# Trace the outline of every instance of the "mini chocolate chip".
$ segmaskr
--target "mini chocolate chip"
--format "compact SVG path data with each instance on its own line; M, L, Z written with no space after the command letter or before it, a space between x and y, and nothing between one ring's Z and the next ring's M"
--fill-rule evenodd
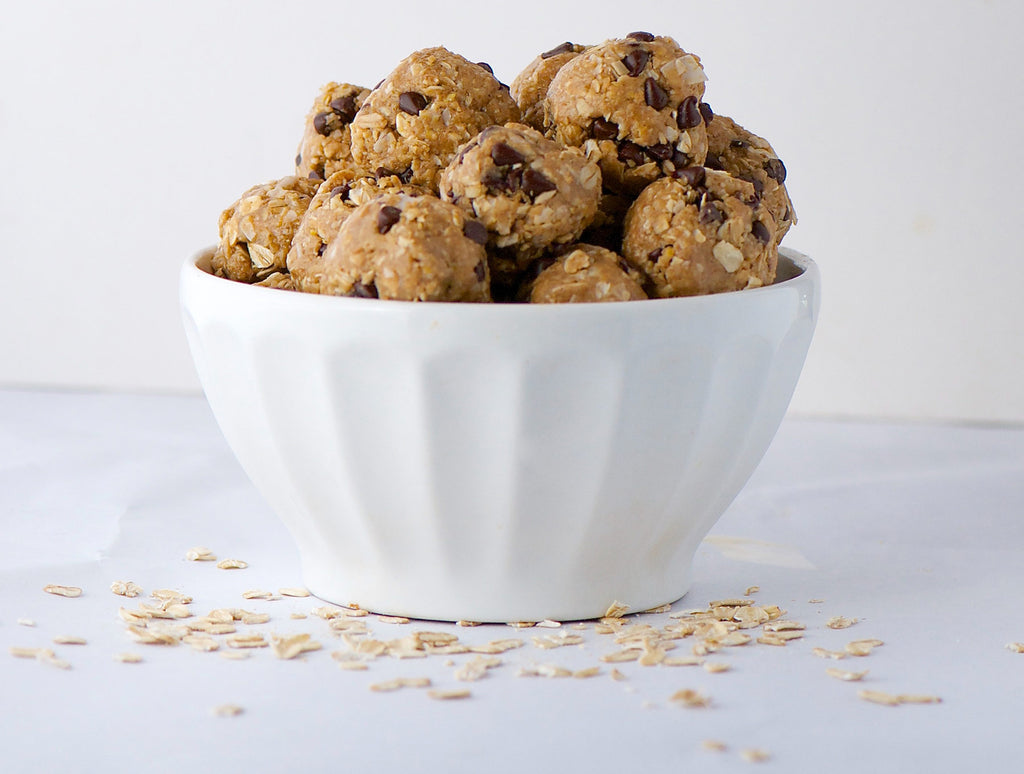
M302 161L302 157L301 153L296 155L295 160L295 165L296 167L300 166Z
M660 247L654 250L650 251L647 256L648 260L652 262L657 262L657 261L663 252L664 248Z
M756 220L752 222L751 233L754 237L764 244L767 244L771 238L770 232L766 225L761 220Z
M672 155L672 159L671 160L673 165L677 170L688 166L691 164L691 157L687 154L678 150L675 150Z
M516 164L522 163L526 160L520 153L503 142L499 142L492 147L490 154L492 161L498 166L510 166Z
M388 233L393 226L400 220L401 214L401 210L393 206L387 205L382 207L378 213L377 220L377 227L378 231L381 235Z
M764 167L765 171L770 178L780 184L784 183L787 174L786 169L782 161L776 158L765 160Z
M669 143L662 143L646 147L645 152L654 159L661 161L665 161L671 159L675 150Z
M350 190L350 186L347 182L333 188L332 187L330 194L331 198L339 196L343 199L347 199Z
M412 178L413 172L412 168L410 167L401 172L396 171L383 167L378 167L375 172L375 176L378 181L383 178L393 176L397 177L403 183L409 183Z
M332 110L338 117L343 124L349 124L355 116L357 109L354 96L349 95L335 99L330 102L330 106Z
M705 169L701 166L688 166L690 167L678 168L673 171L672 177L678 179L685 181L688 185L695 188L704 184L706 177Z
M352 297L369 298L378 298L378 292L374 284L364 285L361 281L356 281L353 286L348 295Z
M784 214L782 218L782 221L789 221L791 218L791 211L789 207L787 205L787 207Z
M615 140L618 135L619 127L614 122L601 118L595 118L591 125L591 135L594 139L601 140Z
M730 146L734 148L742 149L749 148L749 143L746 141L738 138L730 140Z
M707 168L721 171L723 167L721 160L718 156L709 153L706 158L704 165Z
M317 133L323 136L328 136L332 131L329 125L329 120L333 114L328 112L323 112L315 115L313 121L314 128Z
M710 105L704 101L699 104L699 111L705 123L706 124L710 124L714 117L714 113Z
M326 243L321 243L317 250L317 257L322 256L326 249L327 245Z
M644 83L644 95L646 104L656 110L660 110L668 104L669 98L668 92L658 84L654 78L648 77Z
M618 266L624 273L628 275L632 273L633 269L629 264L624 258L620 258L617 262Z
M481 181L487 186L489 193L493 194L508 193L512 193L519 190L522 184L523 172L522 167L512 167L507 173L503 174L500 169L493 169L484 174Z
M399 108L405 113L416 116L427 106L428 102L427 98L423 95L417 92L407 91L409 92L402 92L399 97Z
M635 31L637 32L632 32L627 35L627 38L647 42L653 41L656 37L654 35L648 32L640 31Z
M567 41L550 50L545 52L540 55L543 60L563 53L574 51L574 44Z
M480 245L485 245L487 241L488 235L486 228L479 221L468 219L464 222L463 233L467 238Z
M644 149L639 145L630 141L624 141L620 143L618 153L618 160L625 162L632 162L637 165L641 165L646 162Z
M753 187L755 192L755 202L760 200L763 195L764 190L764 186L762 181L752 175L739 175L738 178L750 183Z
M309 172L307 178L313 180L317 180L324 181L324 175L322 171L317 170L313 170Z
M557 185L541 173L531 168L527 168L523 173L522 180L522 190L532 198L549 191L553 191L557 189Z
M639 76L643 71L647 65L651 56L649 52L640 47L636 47L621 60L627 69L629 75L633 77Z
M677 109L677 126L684 130L696 127L702 123L702 117L699 108L699 100L694 96L689 96L682 101Z
M476 278L479 282L483 282L486 277L486 260L480 260L474 267L474 274Z
M700 222L705 224L722 223L726 220L725 214L716 202L706 199L699 209L699 218Z
M380 88L384 81L384 79L381 79L373 88L373 90Z
M477 62L476 64L487 71L489 73L493 75L493 68L486 62Z

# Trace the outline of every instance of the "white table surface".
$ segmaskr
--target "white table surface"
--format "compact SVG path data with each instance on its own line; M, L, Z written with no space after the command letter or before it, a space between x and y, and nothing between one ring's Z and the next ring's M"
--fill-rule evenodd
M731 670L601 663L599 656L616 649L609 636L563 626L561 631L584 636L584 644L545 651L531 640L558 630L368 621L374 637L391 640L417 630L451 631L470 644L517 636L526 642L479 682L460 683L453 672L468 656L374 660L366 671L343 671L330 655L345 646L319 618L292 619L320 604L316 599L243 600L242 590L301 586L300 568L288 535L239 469L201 398L5 391L0 403L0 772L583 771L699 771L960 772L983 764L990 771L1021 771L1024 657L1005 646L1024 637L1024 429L787 420L756 474L698 551L693 588L672 610L681 612L759 585L758 603L777 604L806 626L805 637L782 648L753 643L709 655ZM274 634L308 632L325 647L288 662L263 649L241 662L188 648L136 644L116 612L146 599L123 599L108 590L115 579L188 593L195 613L230 606L271 614L270 623L245 628ZM368 686L398 676L428 676L436 688L469 687L469 699L437 702L415 687L381 694ZM881 706L857 698L860 689L939 696L940 704ZM520 669L543 663L578 669L600 665L602 674L589 679L520 677ZM811 653L868 637L885 642L868 657L829 661ZM250 562L246 570L227 571L183 557L197 545ZM8 655L10 647L51 647L70 669ZM669 696L686 687L712 697L704 710L677 706ZM84 588L77 600L45 594L41 587L53 583ZM838 681L824 672L830 667L869 672L861 683ZM831 630L824 623L838 615L859 619L850 629ZM217 717L212 709L229 702L244 708L238 717ZM740 754L751 747L767 751L770 759L753 765ZM53 645L58 635L82 636L87 645ZM637 618L660 627L672 621L665 613ZM122 651L141 654L138 665L115 662ZM701 747L709 738L727 745L721 753ZM690 638L669 655L689 653ZM627 679L610 679L615 666Z

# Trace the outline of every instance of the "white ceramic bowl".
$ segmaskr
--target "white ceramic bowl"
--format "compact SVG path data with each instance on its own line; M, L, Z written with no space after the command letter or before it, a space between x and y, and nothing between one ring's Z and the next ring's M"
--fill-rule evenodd
M779 281L772 286L709 296L621 303L545 305L418 303L309 295L240 284L209 274L209 249L185 263L181 276L182 315L198 373L216 419L240 463L298 542L306 585L317 597L343 604L355 601L369 610L429 619L490 621L567 620L600 616L616 600L637 611L676 600L687 591L694 551L759 463L785 413L812 338L819 301L819 273L810 258L783 249Z

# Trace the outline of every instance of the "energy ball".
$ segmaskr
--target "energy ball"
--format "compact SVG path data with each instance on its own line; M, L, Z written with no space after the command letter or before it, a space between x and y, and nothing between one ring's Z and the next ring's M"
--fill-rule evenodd
M565 42L537 56L510 84L510 93L522 112L522 122L542 132L546 131L545 116L547 91L554 76L562 66L585 50L587 46Z
M212 269L216 275L247 283L259 282L274 273L286 271L286 259L295 232L318 187L319 181L295 176L290 176L250 188L232 205L223 211L219 219L219 242L212 259Z
M310 203L296 232L287 256L287 266L296 289L305 292L318 293L323 269L323 257L327 244L335 237L343 222L361 204L387 193L406 193L410 195L424 195L426 191L415 186L403 184L396 176L390 176L378 179L350 165L337 171L322 183Z
M724 172L694 167L677 171L674 176L660 179L646 188L629 209L625 222L623 254L629 261L647 272L656 297L686 296L737 290L769 284L774 281L777 259L774 218L758 197L753 184Z
M320 286L321 294L342 295L413 301L490 301L488 268L485 249L486 229L459 208L430 195L419 196L397 193L384 195L359 206L344 222L335 238L328 245L323 256L324 265Z
M625 301L646 299L647 295L641 286L642 274L632 267L621 257L614 252L598 246L586 244L576 244L539 273L529 286L529 303L572 303Z
M583 147L588 156L599 161L607 189L634 196L652 181L679 168L703 164L707 151L707 135L701 100L704 93L706 77L698 57L685 51L671 38L638 31L623 39L611 40L582 52L560 68L547 91L548 116L558 140L568 145Z
M350 84L329 82L320 90L306 118L304 129L295 160L296 175L323 180L348 163L351 157L350 125L368 93L368 89Z
M367 97L352 123L352 153L356 162L373 172L382 169L407 181L436 192L438 175L455 155L457 148L488 126L518 120L519 110L506 87L497 80L485 65L473 63L441 47L417 51L402 61Z
M512 259L516 269L523 269L533 259L545 252L550 245L571 243L577 239L596 214L601 194L601 175L599 167L576 148L569 148L546 138L536 130L521 124L509 124L503 127L489 127L462 148L442 174L439 183L441 197L476 217L489 231L488 245Z
M704 165L710 168L722 170L752 183L764 204L771 212L776 222L775 245L779 244L797 218L784 183L786 179L786 167L767 141L743 128L730 118L722 115L715 115L708 125L708 156Z

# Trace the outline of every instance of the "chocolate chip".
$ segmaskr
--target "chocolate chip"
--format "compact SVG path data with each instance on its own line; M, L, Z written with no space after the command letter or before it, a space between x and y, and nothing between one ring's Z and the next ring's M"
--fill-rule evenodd
M675 150L669 143L661 143L646 147L645 152L653 158L660 161L665 161L671 159Z
M486 62L477 62L476 64L484 69L489 73L493 75L493 68Z
M324 181L324 175L322 171L318 170L313 170L309 172L307 177L311 180L317 180Z
M295 162L294 162L296 167L300 166L302 161L302 157L301 153L297 154L295 158Z
M648 260L652 262L656 262L663 252L664 249L663 246L649 252L647 256Z
M317 250L317 257L322 256L326 249L327 245L326 243L321 243Z
M574 44L567 41L550 50L545 52L540 55L543 60L563 53L574 51Z
M701 124L702 118L699 107L699 100L694 96L689 96L682 101L677 110L677 126L684 130L696 127Z
M523 172L522 167L514 167L504 173L499 169L492 169L485 173L482 178L482 182L487 186L488 192L493 195L504 193L513 193L519 190L522 184Z
M406 168L404 171L400 172L392 170L382 167L378 167L375 172L375 176L378 181L383 178L391 176L395 176L403 183L409 183L411 180L413 175L413 171L411 167Z
M701 166L688 166L690 167L676 168L673 172L671 177L685 181L688 185L695 188L704 184L706 177L705 169Z
M691 164L691 157L687 154L676 149L673 153L671 161L673 165L677 170L688 166Z
M330 194L331 198L339 196L343 199L347 199L350 190L350 186L347 182L333 188L332 187Z
M314 128L317 133L323 136L328 136L331 132L330 122L329 120L333 114L328 112L323 112L315 115L313 121Z
M751 233L754 237L764 244L767 244L771 238L770 232L767 226L760 220L755 220L752 224Z
M784 183L787 174L786 169L782 161L776 158L765 160L764 167L765 171L770 178L780 184Z
M492 147L490 154L492 161L498 166L509 166L522 163L526 160L520 153L503 142L499 142Z
M373 90L380 88L384 81L384 79L381 79L373 88Z
M364 285L361 281L356 281L353 286L348 295L352 297L369 298L378 298L378 292L374 284Z
M623 58L622 62L627 69L629 75L633 77L639 76L643 71L647 65L651 56L649 52L642 48L637 47Z
M378 213L377 220L377 227L378 231L381 235L388 233L393 226L400 220L401 214L401 210L393 206L387 205L382 207Z
M746 141L738 138L730 140L730 146L734 148L742 149L749 148L749 143Z
M715 116L709 103L701 102L698 108L701 115L705 123L706 124L710 124Z
M423 95L417 92L410 91L401 93L399 97L399 108L405 113L416 116L427 106L428 102L427 98Z
M625 162L632 162L638 166L643 164L646 160L644 150L641 145L628 141L624 141L620 143L618 153L618 160Z
M556 190L557 188L556 184L539 172L531 168L527 168L523 173L522 180L522 190L528 194L532 199L543 193Z
M655 38L655 36L648 32L638 31L636 32L632 32L627 35L627 38L647 42L653 41Z
M723 223L726 218L725 214L716 202L706 199L699 209L699 218L700 222L706 224Z
M721 160L718 156L708 153L704 165L704 166L710 169L722 171L723 167Z
M463 233L467 238L480 245L485 245L487 241L488 235L486 228L479 221L468 219L464 222Z
M349 95L335 99L330 102L330 106L332 110L338 117L342 124L349 124L354 119L357 109L354 96Z
M753 186L755 194L755 202L760 200L763 195L764 190L764 186L762 181L752 175L739 175L738 178L750 183Z
M618 266L624 273L628 275L632 273L633 269L629 264L624 258L620 258L617 262Z
M486 260L480 260L474 267L474 274L476 278L479 282L483 282L486 277Z
M658 84L654 78L648 77L644 83L644 95L646 104L656 110L660 110L668 104L669 98L668 92Z
M615 140L618 135L619 127L614 122L601 118L597 118L592 122L590 131L593 138L599 140Z

